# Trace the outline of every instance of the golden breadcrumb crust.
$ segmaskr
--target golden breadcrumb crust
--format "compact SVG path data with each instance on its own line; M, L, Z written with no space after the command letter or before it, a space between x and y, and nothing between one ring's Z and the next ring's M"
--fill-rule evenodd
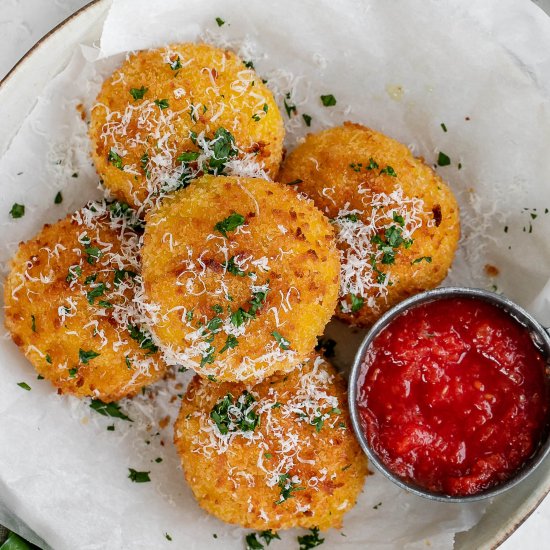
M248 528L262 530L271 529L275 530L295 527L327 529L333 527L341 527L344 514L353 507L362 488L367 471L367 461L352 432L347 407L346 384L333 367L324 361L317 367L329 374L329 382L322 385L323 392L338 399L338 410L327 419L318 430L310 421L292 410L302 378L312 371L313 357L309 363L286 375L278 374L249 389L259 406L267 404L270 418L263 412L256 431L262 435L252 442L241 435L234 436L226 452L218 453L215 449L209 457L210 434L203 428L212 429L210 414L214 406L229 393L235 397L246 389L244 384L213 383L195 376L184 396L179 416L174 427L176 447L181 458L185 476L200 506L221 520ZM281 503L281 484L268 486L265 469L276 468L276 464L285 454L293 456L294 449L286 446L297 440L298 450L290 470L283 470L289 479L297 480L289 497ZM283 439L276 433L284 433ZM259 466L260 459L264 469Z
M161 378L167 368L157 353L149 354L150 350L141 348L139 342L131 338L126 326L120 326L114 317L115 313L134 299L134 290L128 274L122 274L122 284L129 287L122 296L113 295L115 270L127 269L135 274L135 267L126 264L119 255L121 248L119 233L110 227L105 218L92 230L70 216L52 225L46 225L36 237L20 245L11 263L11 268L4 287L5 323L13 340L33 365L38 373L52 383L60 393L82 397L91 396L106 402L115 401L138 392L142 387ZM94 257L99 249L107 251L94 261ZM147 364L147 371L142 373L137 364ZM90 237L89 244L82 237L83 233ZM86 254L87 247L92 255Z
M371 194L382 193L388 194L400 187L405 197L422 199L424 206L423 225L414 232L412 246L399 248L393 265L376 265L382 273L391 273L392 285L388 287L387 297L376 296L377 288L370 288L370 295L375 298L375 308L364 306L355 312L344 312L337 307L337 317L353 324L368 326L375 322L381 314L404 299L419 292L436 287L446 276L451 265L460 235L459 210L457 203L448 185L420 159L414 157L406 146L380 133L361 125L347 122L343 125L310 135L286 158L278 178L283 183L302 181L292 186L309 196L329 218L336 218L347 204L347 210L357 209L365 212L358 217L367 225L374 211L364 200ZM388 166L392 167L397 176L379 172ZM350 296L343 295L344 300L350 301Z
M177 157L185 152L200 150L190 135L204 133L212 140L217 129L224 128L232 134L240 151L254 155L254 160L264 165L267 173L272 177L276 176L282 156L284 132L282 118L271 92L262 82L260 77L232 52L204 44L185 43L134 53L104 83L92 111L89 133L92 143L92 155L99 175L108 189L117 198L139 208L153 190L147 180L152 178L156 166L165 173L177 165ZM112 148L121 156L120 163L108 157ZM131 94L131 90L137 91L137 100Z
M220 381L260 380L278 371L288 371L308 356L334 311L338 290L339 259L331 225L309 199L300 200L292 190L277 183L254 179L205 176L164 201L147 215L143 252L143 273L146 295L151 303L160 307L158 324L151 325L160 345L177 353L176 362L195 369L200 375L214 377ZM232 217L241 217L242 225L226 232L227 238L215 226ZM237 344L225 349L230 334L236 335ZM242 315L240 326L234 315Z

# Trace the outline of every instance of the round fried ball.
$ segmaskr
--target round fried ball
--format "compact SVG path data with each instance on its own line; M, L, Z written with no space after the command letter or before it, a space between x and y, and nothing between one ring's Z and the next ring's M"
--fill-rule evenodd
M133 54L104 83L91 114L90 135L93 144L92 153L98 173L109 190L118 199L146 210L156 194L187 185L191 178L202 172L221 174L263 172L274 178L281 162L284 133L282 118L272 94L252 68L247 67L234 53L205 44L184 43Z
M133 309L141 288L138 260L139 235L129 228L123 212L115 202L109 209L105 203L93 203L53 225L46 225L36 237L20 245L11 263L11 269L4 287L6 326L13 339L41 376L48 380L62 393L82 397L90 396L106 403L135 394L144 386L157 380L165 373L166 367L149 335L134 319Z
M243 384L213 383L196 376L187 389L175 427L175 442L187 480L200 506L223 521L258 530L299 527L327 529L341 526L344 514L353 507L362 488L367 470L367 461L352 433L347 406L345 383L332 366L319 356L315 356L288 375L278 374L253 387L248 387Z
M164 201L147 215L143 252L143 273L145 292L156 315L151 321L152 330L168 362L192 368L201 375L224 381L260 380L277 371L288 371L308 356L334 311L338 293L339 259L332 226L308 198L300 200L292 190L277 183L256 179L205 176Z
M347 123L309 136L290 154L282 167L279 179L282 183L289 183L313 199L316 205L331 218L338 232L337 241L341 256L340 302L336 313L339 318L356 325L369 326L391 307L406 298L419 292L436 287L445 278L454 256L460 233L458 205L450 189L437 174L420 159L414 158L407 147L380 133L357 124Z

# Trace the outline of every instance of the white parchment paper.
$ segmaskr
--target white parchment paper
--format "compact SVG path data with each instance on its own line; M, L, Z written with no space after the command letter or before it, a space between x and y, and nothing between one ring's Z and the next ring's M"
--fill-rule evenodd
M101 37L100 49L83 44L64 71L49 84L0 161L0 262L5 265L20 240L32 237L45 222L52 222L100 194L88 151L86 125L75 108L81 103L89 110L103 78L109 75L127 51L164 45L169 42L203 40L235 49L267 79L280 103L288 92L300 115L287 122L287 147L291 147L307 132L301 114L313 116L312 132L350 119L374 127L408 144L415 153L434 165L441 150L451 158L451 165L438 169L460 199L464 235L448 284L495 287L528 308L543 322L550 325L550 214L545 213L550 206L550 20L533 5L521 0L394 0L313 0L266 2L255 0L163 0L114 0ZM28 529L54 549L244 548L244 530L223 524L200 510L185 482L171 440L178 403L170 398L183 391L188 374L157 384L144 395L122 405L134 423L102 417L89 408L88 403L56 395L47 382L36 380L36 374L6 336L0 343L0 523ZM347 515L342 530L325 533L325 547L389 549L450 548L456 531L468 528L479 519L484 505L462 506L434 503L406 494L377 474L368 477L358 505ZM338 335L337 364L346 368L361 336L332 325L330 332ZM151 472L151 483L133 484L127 477L129 467ZM290 531L271 547L296 548L296 532ZM26 216L14 222L8 214L14 201L26 205ZM336 107L323 107L318 96L331 93L338 99ZM63 191L64 203L55 206L53 200L58 190ZM33 388L29 393L16 385L24 380ZM487 276L487 265L497 267L498 275ZM227 22L218 28L216 16Z

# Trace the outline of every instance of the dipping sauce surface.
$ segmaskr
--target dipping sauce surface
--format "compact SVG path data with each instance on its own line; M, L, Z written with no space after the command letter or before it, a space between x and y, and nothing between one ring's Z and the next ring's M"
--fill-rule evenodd
M546 426L549 392L545 373L546 363L542 354L532 342L528 330L499 308L484 301L470 298L447 298L418 306L399 316L376 337L366 354L358 384L358 405L363 430L371 447L386 467L404 480L434 492L457 497L475 494L511 478L537 449Z

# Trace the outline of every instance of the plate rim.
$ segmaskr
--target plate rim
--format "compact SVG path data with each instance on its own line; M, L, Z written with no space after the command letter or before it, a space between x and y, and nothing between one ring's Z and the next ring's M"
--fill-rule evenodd
M73 22L84 15L93 8L99 5L106 4L110 4L113 0L91 0L87 3L78 9L60 22L38 40L12 67L0 80L0 95L3 91L6 84L14 78L36 52L46 46L52 37L68 24ZM520 528L550 494L550 477L548 483L543 492L534 502L529 503L530 498L525 501L527 509L522 517L515 521L509 518L510 523L504 525L498 530L489 546L490 550L495 550L499 547L514 533ZM538 9L543 9L537 5Z

